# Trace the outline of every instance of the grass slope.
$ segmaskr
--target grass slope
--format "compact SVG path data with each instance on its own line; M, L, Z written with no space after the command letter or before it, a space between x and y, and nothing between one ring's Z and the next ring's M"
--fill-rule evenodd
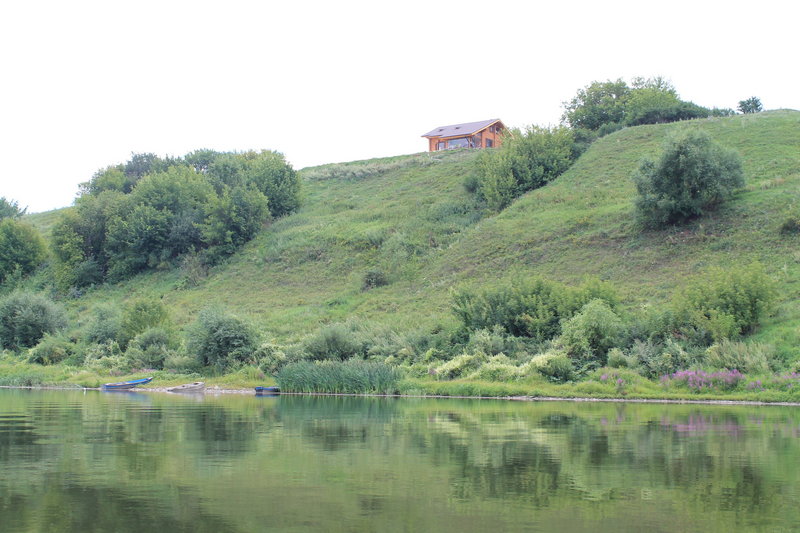
M275 222L228 262L213 269L206 277L189 276L181 270L145 274L122 284L95 289L77 302L83 311L102 301L120 301L135 295L159 296L174 309L178 322L187 322L206 305L223 304L252 319L280 340L294 340L324 323L359 316L403 329L453 324L449 309L449 291L452 286L497 284L517 276L539 276L572 283L590 274L611 281L631 304L666 302L674 289L709 267L760 261L780 284L779 308L758 334L759 339L787 347L798 346L800 257L800 235L781 236L779 228L790 212L800 213L800 111L776 111L757 114L624 129L597 141L568 172L548 186L525 195L501 213L481 219L462 183L471 170L475 152L424 154L304 169L305 202L300 212ZM633 199L636 193L630 175L643 157L657 155L669 130L687 127L703 128L718 142L738 150L744 161L747 187L721 209L684 227L643 232L634 224ZM385 272L389 285L362 291L363 276L371 269Z

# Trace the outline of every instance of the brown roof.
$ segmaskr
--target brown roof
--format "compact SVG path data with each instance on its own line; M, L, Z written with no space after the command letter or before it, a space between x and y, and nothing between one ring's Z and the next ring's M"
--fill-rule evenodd
M427 133L422 135L422 137L441 137L466 136L474 134L497 122L500 122L500 119L491 119L483 121L443 126L434 129Z

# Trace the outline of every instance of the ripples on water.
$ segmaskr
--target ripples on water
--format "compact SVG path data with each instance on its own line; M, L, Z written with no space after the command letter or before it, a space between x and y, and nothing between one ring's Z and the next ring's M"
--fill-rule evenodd
M550 403L356 398L224 396L197 397L157 394L1 390L0 395L0 529L4 532L51 531L329 531L726 531L793 531L800 518L798 485L800 481L800 410L783 407L757 407Z

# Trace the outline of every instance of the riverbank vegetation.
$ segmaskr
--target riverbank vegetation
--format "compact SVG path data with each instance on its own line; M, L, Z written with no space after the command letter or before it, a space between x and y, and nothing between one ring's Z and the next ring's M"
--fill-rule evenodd
M42 234L48 246L29 269L18 260L0 286L0 384L74 384L87 386L147 373L165 385L200 379L231 387L276 383L288 390L309 391L505 396L684 397L795 400L796 373L800 368L800 258L797 254L797 190L800 180L800 112L783 111L734 115L718 112L687 122L634 125L626 119L646 101L674 103L674 88L646 79L623 91L622 115L607 123L593 123L590 137L567 115L564 126L517 131L500 150L420 154L294 170L275 152L220 153L202 150L175 159L135 153L129 162L100 170L84 185L75 206L55 213L27 215L12 202L7 219ZM590 85L567 108L567 113L598 114Z

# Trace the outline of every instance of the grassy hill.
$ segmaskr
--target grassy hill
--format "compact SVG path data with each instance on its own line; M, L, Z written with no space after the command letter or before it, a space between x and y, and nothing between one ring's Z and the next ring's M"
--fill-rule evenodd
M187 323L205 306L221 303L248 317L281 341L292 341L324 324L357 316L403 330L452 325L449 290L460 285L486 286L521 276L537 276L574 283L589 275L610 281L630 306L665 303L674 289L707 268L760 261L780 286L779 305L756 338L785 346L799 346L800 235L782 235L778 229L790 213L800 214L800 111L777 111L758 114L699 120L686 123L628 128L598 140L568 171L552 184L523 196L501 213L492 215L479 210L462 184L471 171L476 152L421 154L303 169L305 203L299 212L273 223L228 262L207 272L191 268L146 274L124 283L97 288L75 302L79 314L106 300L122 301L139 294L160 297L173 309L178 323ZM633 201L635 191L630 175L643 157L657 154L668 131L686 127L701 128L722 144L736 149L743 157L747 185L733 200L716 212L684 227L644 232L634 224ZM364 279L368 272L385 276L388 285L364 290ZM42 213L28 218L46 232L54 217Z

